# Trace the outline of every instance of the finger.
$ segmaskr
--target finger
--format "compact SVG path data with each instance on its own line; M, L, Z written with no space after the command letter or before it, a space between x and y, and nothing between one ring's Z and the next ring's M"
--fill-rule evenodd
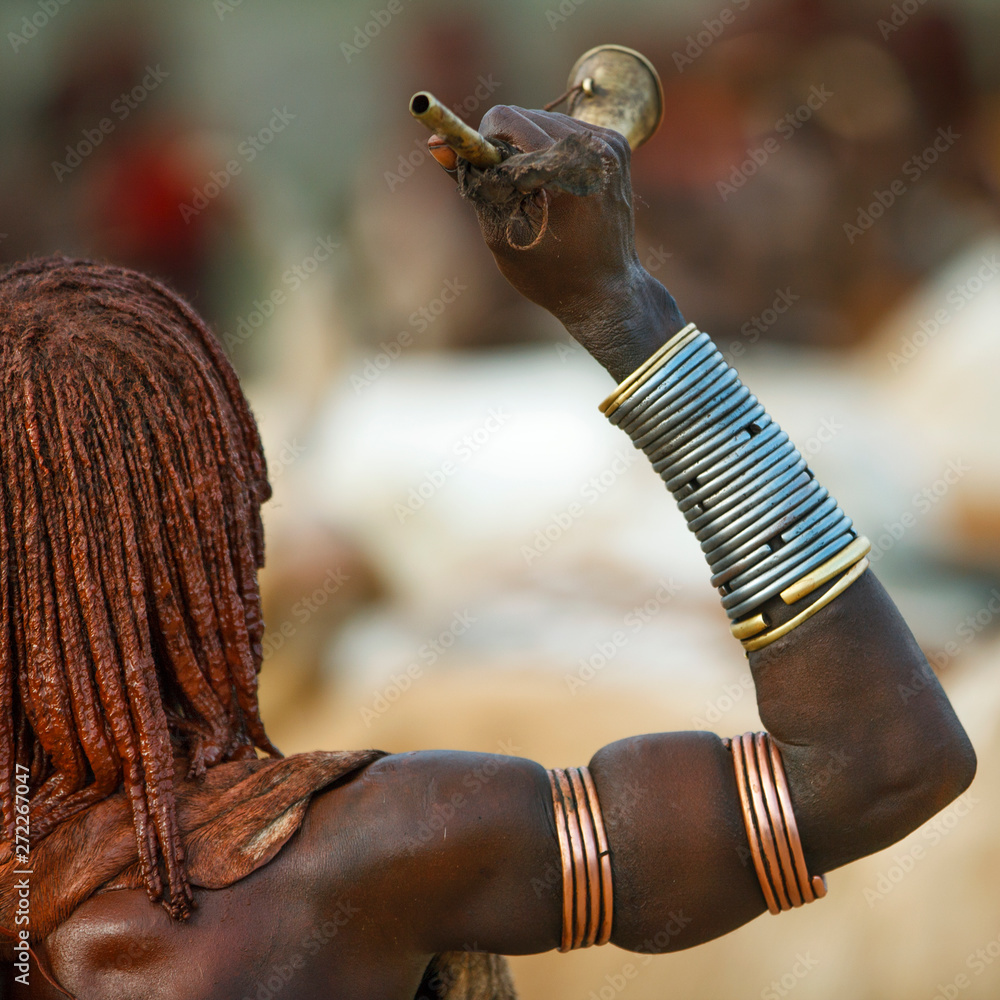
M617 130L581 121L559 112L551 112L529 110L522 112L528 120L543 128L556 140L560 139L572 134L590 134L605 141L617 153L621 153L628 144L627 139Z
M448 144L445 138L434 133L427 141L428 150L434 159L448 172L452 174L456 171L458 158L457 154Z
M524 152L532 152L549 148L555 141L543 127L528 118L525 110L514 106L499 105L489 110L480 122L479 131L487 138L493 140L499 139Z
M522 109L518 107L500 105L489 110L481 122L480 131L487 138L505 140L523 152L532 152L548 148L555 142L572 135L591 135L607 144L609 156L620 161L630 159L630 148L624 136L616 130L583 122L561 113Z

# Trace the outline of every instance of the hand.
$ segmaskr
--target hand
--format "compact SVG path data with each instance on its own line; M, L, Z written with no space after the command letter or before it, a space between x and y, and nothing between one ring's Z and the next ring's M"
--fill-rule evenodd
M567 136L594 137L603 165L603 183L598 193L582 197L544 188L534 194L534 215L546 219L544 236L528 248L513 247L508 237L507 217L498 214L492 204L473 201L484 237L501 272L518 291L556 316L573 336L620 382L684 323L675 303L665 288L643 269L635 252L629 145L619 132L578 121L563 114L499 106L488 111L479 128L485 137L506 143L525 153L545 150Z

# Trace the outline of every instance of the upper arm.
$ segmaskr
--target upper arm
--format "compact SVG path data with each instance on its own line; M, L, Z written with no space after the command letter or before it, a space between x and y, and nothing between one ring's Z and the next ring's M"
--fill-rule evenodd
M717 736L704 732L677 732L634 737L608 745L597 752L590 764L605 820L612 863L615 908L612 942L629 950L656 953L689 947L726 933L759 915L766 907L752 863L737 792L731 755Z
M378 837L375 883L396 940L405 935L419 952L469 949L512 954L541 952L558 947L561 936L562 875L549 782L542 766L523 759L485 754L433 751L389 756L368 767L357 787ZM608 834L615 885L614 943L635 951L663 951L684 947L725 933L759 914L765 907L749 856L729 755L717 737L702 733L675 733L633 738L601 749L591 763Z
M466 950L512 954L542 952L559 945L561 888L558 843L554 827L548 779L542 766L522 758L467 752L427 751L387 756L368 767L356 787L377 844L372 846L381 862L368 874L378 883L385 910L392 913L393 936L405 936L419 952Z

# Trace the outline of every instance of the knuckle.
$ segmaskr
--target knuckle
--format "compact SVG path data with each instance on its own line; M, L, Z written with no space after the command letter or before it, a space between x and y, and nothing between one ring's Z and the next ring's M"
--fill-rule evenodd
M496 105L488 110L481 120L479 131L484 134L488 134L510 128L517 116L516 108L506 105Z
M627 160L630 155L630 147L626 138L620 133L614 130L608 129L606 137L609 144L618 156L623 159Z

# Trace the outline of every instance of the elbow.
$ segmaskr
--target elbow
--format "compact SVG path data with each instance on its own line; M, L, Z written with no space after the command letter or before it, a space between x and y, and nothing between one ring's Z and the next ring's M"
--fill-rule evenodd
M903 776L905 780L900 798L908 807L899 810L897 821L902 828L893 839L893 843L918 827L951 803L966 791L974 779L977 767L976 754L967 734L948 704L946 710L941 712L934 726L926 724L918 743L914 742L906 756L910 763Z
M953 802L969 788L976 774L977 760L973 746L953 707L926 661L921 656L908 684L897 687L906 711L900 713L894 697L888 702L892 708L878 712L879 721L856 746L867 744L874 753L874 768L862 766L859 784L865 799L861 826L869 829L878 844L863 853L884 848L908 835Z
M805 782L809 787L803 796L804 814L800 823L808 860L815 862L816 870L827 871L889 847L903 839L961 796L971 786L978 764L972 743L953 714L930 733L925 729L918 739L887 738L880 746L869 746L865 755L841 754L841 759L850 762L834 780L830 780L830 764L813 771Z
M926 754L921 775L917 783L916 796L921 804L923 814L917 825L925 821L955 800L969 788L975 776L977 768L977 759L975 751L964 729L955 718L951 730L945 739L939 741L932 752Z
M923 742L918 754L915 749L910 756L909 767L901 774L888 769L883 781L869 793L857 827L861 835L859 856L883 849L903 839L959 798L971 785L977 769L976 754L963 728L955 719L954 730L942 738Z
M867 830L874 842L863 853L868 854L896 843L920 827L958 799L971 785L977 769L976 754L964 730L956 724L958 732L950 736L946 744L937 741L931 752L926 751L919 763L903 782L882 789L880 795L873 796L860 827Z

